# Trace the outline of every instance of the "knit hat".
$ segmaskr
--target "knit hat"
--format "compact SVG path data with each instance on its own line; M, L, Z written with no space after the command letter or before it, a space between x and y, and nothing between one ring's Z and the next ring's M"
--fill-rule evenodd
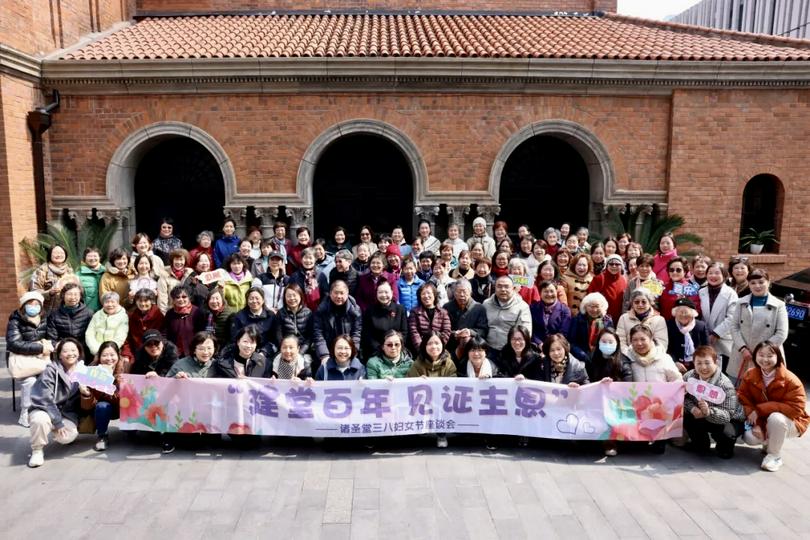
M678 308L684 307L689 309L693 317L696 318L700 315L699 314L696 309L694 302L690 299L685 297L681 297L676 300L673 306L672 311L673 315Z
M624 264L624 262L621 256L617 254L610 254L605 260L605 264L608 265L612 260L616 260L620 263Z
M386 257L393 255L397 256L401 259L402 258L401 251L398 245L392 244L390 244L386 249L385 253Z
M486 226L486 220L482 217L478 216L480 217L476 217L473 221L473 226L478 225L478 224Z
M42 306L44 303L44 297L40 292L36 291L27 291L20 299L20 307L24 306L28 302L32 300L37 300Z

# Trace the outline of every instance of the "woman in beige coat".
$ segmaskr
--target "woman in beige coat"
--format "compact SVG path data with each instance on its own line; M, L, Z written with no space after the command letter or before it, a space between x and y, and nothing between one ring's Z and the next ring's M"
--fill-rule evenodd
M668 335L666 321L653 307L654 298L650 292L642 287L633 291L630 298L631 308L619 318L616 329L620 342L622 352L626 354L631 344L630 330L638 324L642 324L650 329L656 345L666 352L668 345Z

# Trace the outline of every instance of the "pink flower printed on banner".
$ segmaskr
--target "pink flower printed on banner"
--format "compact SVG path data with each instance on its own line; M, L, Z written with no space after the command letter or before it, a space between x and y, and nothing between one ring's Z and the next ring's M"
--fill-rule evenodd
M160 405L153 403L146 408L145 416L147 420L152 426L156 425L159 418L166 422L168 418L167 413L164 407Z
M206 426L202 423L198 423L184 422L178 430L178 433L208 433Z
M125 422L139 418L139 412L143 402L142 397L132 385L125 382L124 381L119 390L119 399L120 421Z
M250 425L241 423L231 423L227 430L228 434L233 435L252 435L253 433Z

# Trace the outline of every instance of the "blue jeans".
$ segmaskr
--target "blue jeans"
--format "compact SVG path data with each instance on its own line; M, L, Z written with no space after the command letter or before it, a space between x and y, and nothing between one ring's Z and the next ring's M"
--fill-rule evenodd
M99 401L95 407L95 413L94 415L96 427L96 431L99 437L106 436L109 424L113 414L113 405L108 402L103 402Z

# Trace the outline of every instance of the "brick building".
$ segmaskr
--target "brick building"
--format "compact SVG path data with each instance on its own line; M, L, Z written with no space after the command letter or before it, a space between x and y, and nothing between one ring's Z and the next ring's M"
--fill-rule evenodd
M810 265L803 241L810 232L807 172L810 168L810 41L735 33L616 16L616 0L251 0L78 2L29 2L9 0L0 19L0 217L8 233L0 237L0 252L17 272L23 267L18 241L37 232L37 214L83 226L89 217L119 224L122 242L138 229L155 235L160 215L172 213L187 244L201 228L218 228L223 214L268 229L276 218L313 226L324 236L339 222L354 231L365 221L384 230L399 222L411 231L416 218L468 225L474 216L528 223L536 230L565 220L599 229L609 207L658 209L686 216L688 230L704 235L706 252L724 259L737 251L741 226L775 227L781 240L778 251L754 258L779 276ZM7 312L16 304L18 283L0 281L0 311ZM61 95L58 109L28 115L51 102L54 88ZM40 146L31 144L49 122ZM25 119L39 120L30 130Z

